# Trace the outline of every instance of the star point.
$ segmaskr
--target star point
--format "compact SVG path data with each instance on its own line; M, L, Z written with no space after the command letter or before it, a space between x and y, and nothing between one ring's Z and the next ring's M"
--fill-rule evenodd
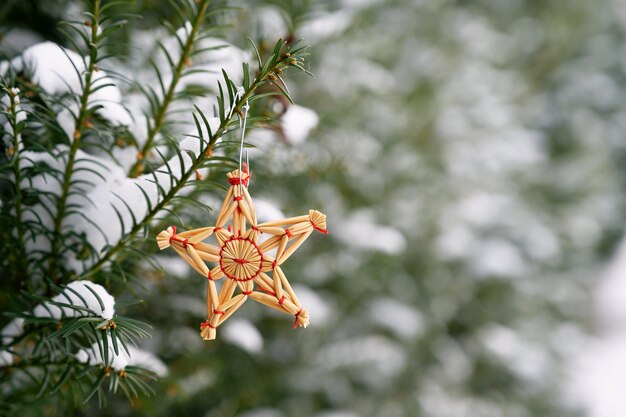
M327 235L325 214L313 209L306 215L258 224L252 200L247 189L251 175L245 168L242 172L236 170L227 174L229 189L217 217L215 226L196 229L178 233L174 225L157 234L157 244L161 250L170 247L194 268L196 272L207 279L207 318L200 326L200 333L204 340L215 340L217 328L233 314L248 298L294 317L293 327L308 327L310 314L302 306L281 268L283 264L315 230ZM202 242L212 236L216 240L217 246ZM223 277L224 281L219 292L215 283ZM275 248L276 252L275 258L267 254ZM261 241L262 233L271 237Z

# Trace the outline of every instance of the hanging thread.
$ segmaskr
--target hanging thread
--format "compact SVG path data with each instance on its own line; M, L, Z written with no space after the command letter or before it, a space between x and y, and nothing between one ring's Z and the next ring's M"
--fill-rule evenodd
M240 192L242 191L241 188L244 184L242 177L243 167L243 151L245 140L245 135L246 125L248 114L250 107L248 100L247 99L243 107L244 113L243 118L239 117L239 126L241 130L241 136L239 158L239 180ZM230 109L228 116L229 119L234 111L238 100L242 98L245 92L244 86L238 86L236 92L235 97ZM249 169L248 153L246 151L246 165ZM244 185L248 186L247 180Z

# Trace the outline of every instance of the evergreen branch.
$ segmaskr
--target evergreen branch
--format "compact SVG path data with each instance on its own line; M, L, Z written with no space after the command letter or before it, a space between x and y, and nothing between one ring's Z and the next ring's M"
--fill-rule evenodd
M210 0L202 0L192 25L191 30L184 45L174 71L173 70L171 81L167 91L154 116L154 122L149 130L147 139L138 154L137 160L130 169L129 173L129 177L137 177L143 172L145 159L154 142L157 134L164 123L169 106L174 99L176 87L183 75L184 68L188 65L190 56L196 39L196 35L203 23ZM167 51L163 48L164 53L170 63L173 63ZM163 85L161 81L161 86L163 91L165 90ZM157 75L159 75L158 68Z
M69 195L72 176L74 172L74 166L76 155L80 145L84 127L84 123L89 112L89 97L93 88L92 81L93 74L96 69L96 65L98 50L97 46L98 38L98 31L100 15L100 0L94 0L94 11L91 15L91 40L89 44L89 62L85 76L85 80L83 90L80 101L80 105L73 135L73 139L68 156L67 163L63 177L60 197L58 201L53 230L49 268L49 277L54 280L59 268L59 259L62 242L62 226L65 215L67 199Z
M88 367L92 367L89 365L75 360L71 361L44 361L46 362L34 361L31 362L23 360L19 360L21 361L6 365L2 365L2 369L9 369L32 368L45 368L49 366L65 366Z
M244 86L244 93L234 102L235 96L230 99L234 104L233 110L226 114L221 111L219 128L213 133L209 132L209 141L202 140L202 132L199 131L200 139L205 146L201 150L198 156L187 169L183 169L181 176L162 197L160 201L150 209L141 221L135 223L129 232L114 246L108 249L104 255L93 265L81 274L81 278L89 277L97 272L118 252L129 244L132 240L156 215L170 204L180 190L185 187L186 183L197 169L201 168L211 154L212 147L228 130L230 125L234 120L236 116L241 114L243 106L254 96L254 92L261 86L274 80L277 74L282 72L281 68L292 66L298 68L301 64L298 57L289 53L289 47L280 39L272 54L260 68L258 74L250 84ZM223 95L217 98L223 103L224 97Z
M17 276L25 277L29 276L28 271L28 264L26 256L25 243L25 235L23 219L23 199L21 187L22 179L22 173L20 167L20 147L18 119L17 112L18 114L17 102L18 98L17 93L10 89L6 89L10 102L10 106L9 110L12 133L12 138L13 160L11 163L15 182L14 189L16 227L18 236L18 242L15 248L17 255Z

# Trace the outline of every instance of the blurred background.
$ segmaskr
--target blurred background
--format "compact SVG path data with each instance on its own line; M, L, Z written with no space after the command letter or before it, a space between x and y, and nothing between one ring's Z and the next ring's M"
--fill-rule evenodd
M622 0L473 0L412 0L272 1L230 2L239 8L225 12L221 19L231 27L219 31L234 47L219 52L221 62L231 61L235 72L243 58L252 60L248 35L266 51L279 38L304 40L310 46L310 69L315 79L302 74L287 77L296 106L274 103L280 122L248 132L253 180L250 189L259 211L268 217L295 216L315 207L328 215L330 236L314 235L283 267L312 320L308 329L291 330L291 319L250 302L221 328L216 342L202 342L197 333L198 317L204 316L203 283L174 253L156 253L156 244L145 245L165 271L161 273L148 264L137 266L136 277L121 291L145 302L118 310L154 325L153 336L143 347L156 353L168 366L168 375L156 385L159 395L130 404L120 396L110 398L108 408L82 410L78 415L249 417L355 417L359 416L490 417L568 416L617 417L626 415L626 243L622 243L626 195L626 2ZM70 46L54 25L85 7L80 1L4 1L0 5L0 47L8 58L45 39ZM166 2L138 0L132 9L143 17L130 22L120 45L130 59L163 32L160 22L169 16ZM215 221L204 213L187 213L196 228ZM215 190L204 197L209 204L219 203L224 194ZM119 62L118 72L139 71L135 65Z

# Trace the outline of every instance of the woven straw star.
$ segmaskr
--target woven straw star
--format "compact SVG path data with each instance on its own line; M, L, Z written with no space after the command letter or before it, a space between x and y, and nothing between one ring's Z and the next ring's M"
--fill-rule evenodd
M206 299L207 303L207 320L200 325L200 334L205 341L215 339L217 327L225 321L249 298L295 317L294 327L307 327L309 320L308 312L302 306L280 267L315 230L326 234L326 215L313 209L306 215L258 224L252 200L247 189L251 176L245 167L241 174L237 169L227 175L230 186L217 218L215 227L208 227L177 233L176 227L172 226L159 233L157 240L160 250L171 247L201 275L208 280ZM217 246L202 242L212 235L216 238ZM215 281L226 277L218 294ZM266 254L276 248L276 258ZM260 234L271 235L260 243ZM205 262L215 265L210 268Z

